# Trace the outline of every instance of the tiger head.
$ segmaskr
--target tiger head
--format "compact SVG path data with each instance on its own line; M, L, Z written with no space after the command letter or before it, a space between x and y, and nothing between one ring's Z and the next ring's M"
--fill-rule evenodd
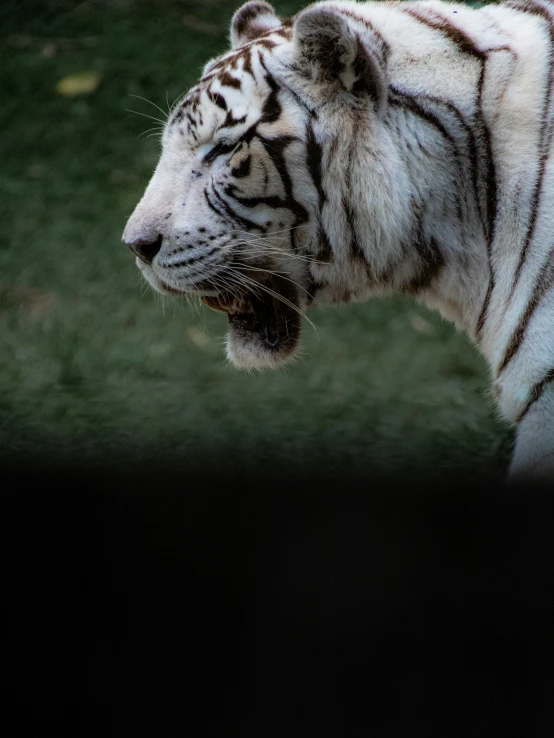
M228 313L227 355L236 366L244 368L272 367L292 356L299 341L302 311L315 302L346 300L367 287L367 265L342 256L339 247L349 226L332 214L337 207L341 208L356 172L350 151L355 128L361 123L378 127L385 98L383 51L363 24L340 16L330 8L309 8L294 19L282 22L266 2L249 2L235 13L231 27L231 51L208 63L198 84L174 107L163 132L161 158L143 197L127 223L122 239L136 255L136 264L152 287L163 294L197 294L210 307Z

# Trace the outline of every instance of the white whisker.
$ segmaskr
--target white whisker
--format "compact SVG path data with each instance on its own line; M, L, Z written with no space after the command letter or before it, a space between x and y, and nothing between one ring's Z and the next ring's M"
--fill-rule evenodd
M165 119L167 122L167 113L160 107L148 99L144 97L134 94L130 94L130 96L139 99L143 100L155 107L158 110L166 117Z
M177 96L173 101L170 108L170 115L172 114L175 108L177 103L184 97L188 89L187 87L186 89L181 92Z
M245 275L239 272L242 279L249 285L253 285L279 300L288 306L300 315L311 325L314 330L318 333L318 329L302 310L289 300L275 291ZM227 269L233 270L233 267L227 267Z
M289 278L278 272L272 271L272 270L253 267L240 263L239 262L238 267L250 271L260 272L266 274L270 274L281 278L293 284L303 291L309 295L309 291L293 279Z
M247 255L253 251L258 255L278 255L288 259L294 259L308 263L324 265L328 266L328 263L308 256L293 254L287 251L275 247L263 248L255 246L254 248L237 249L233 248L234 253L243 254ZM248 247L250 246L249 242L240 242L239 245Z
M148 129L137 136L137 139L142 137L148 134L151 134L152 132L153 131L161 133L163 129L157 126L152 128ZM146 136L149 137L151 136Z
M220 276L215 276L208 279L217 289L230 292L233 297L239 302L241 298L240 293L235 292Z
M308 227L309 224L300 224L302 225L291 227L285 229L274 231L270 231L260 237L253 237L263 239L268 236L270 236L282 233L289 233L294 230L298 230L299 229ZM227 231L230 233L243 233L250 236L249 232L242 229L236 229Z
M166 121L160 119L134 110L129 109L125 109L126 112L130 112L136 114L140 116L145 117L158 122L165 126L166 122Z

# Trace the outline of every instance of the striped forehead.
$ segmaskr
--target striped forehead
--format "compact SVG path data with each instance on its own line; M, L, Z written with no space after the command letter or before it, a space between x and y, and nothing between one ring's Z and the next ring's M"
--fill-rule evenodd
M176 128L194 146L209 140L220 130L230 129L243 130L254 124L258 120L265 100L270 92L270 88L265 78L266 74L262 57L256 54L240 55L236 54L230 57L228 64L218 63L216 68L209 72L178 106L168 123L167 130L172 133Z
M232 50L209 62L205 68L203 80L207 80L223 71L234 71L241 67L244 71L251 72L257 60L261 60L264 54L273 53L277 47L292 41L292 31L288 22L281 27L270 30L248 43L237 49Z
M208 95L220 95L228 108L232 108L234 112L238 112L236 106L246 106L250 104L263 101L268 91L267 85L259 71L251 67L245 67L242 59L240 64L233 69L221 69L211 77L207 83L207 89Z

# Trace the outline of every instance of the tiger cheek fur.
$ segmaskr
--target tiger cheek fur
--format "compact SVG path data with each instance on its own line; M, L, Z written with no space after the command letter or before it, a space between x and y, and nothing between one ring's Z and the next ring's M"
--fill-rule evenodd
M505 419L519 427L511 475L554 479L554 319L554 255L549 208L554 199L554 170L551 159L554 136L554 4L549 0L514 0L478 9L434 0L359 3L338 1L316 3L284 22L266 2L248 2L235 13L230 30L231 50L207 64L200 81L173 109L165 127L160 164L123 234L147 280L161 292L200 294L208 305L229 315L228 354L235 365L248 369L276 366L292 357L299 343L302 313L312 305L345 302L393 292L408 294L444 315L467 332L489 363L498 405Z

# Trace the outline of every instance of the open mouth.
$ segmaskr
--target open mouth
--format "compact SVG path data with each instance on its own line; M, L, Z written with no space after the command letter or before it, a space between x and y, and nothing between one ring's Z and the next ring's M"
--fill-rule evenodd
M278 275L272 275L271 279L248 291L235 292L222 291L216 296L203 296L202 301L211 308L228 314L229 327L235 341L247 342L257 352L270 353L276 358L284 358L292 352L299 340L301 322L298 310L298 294L296 286L286 279Z

